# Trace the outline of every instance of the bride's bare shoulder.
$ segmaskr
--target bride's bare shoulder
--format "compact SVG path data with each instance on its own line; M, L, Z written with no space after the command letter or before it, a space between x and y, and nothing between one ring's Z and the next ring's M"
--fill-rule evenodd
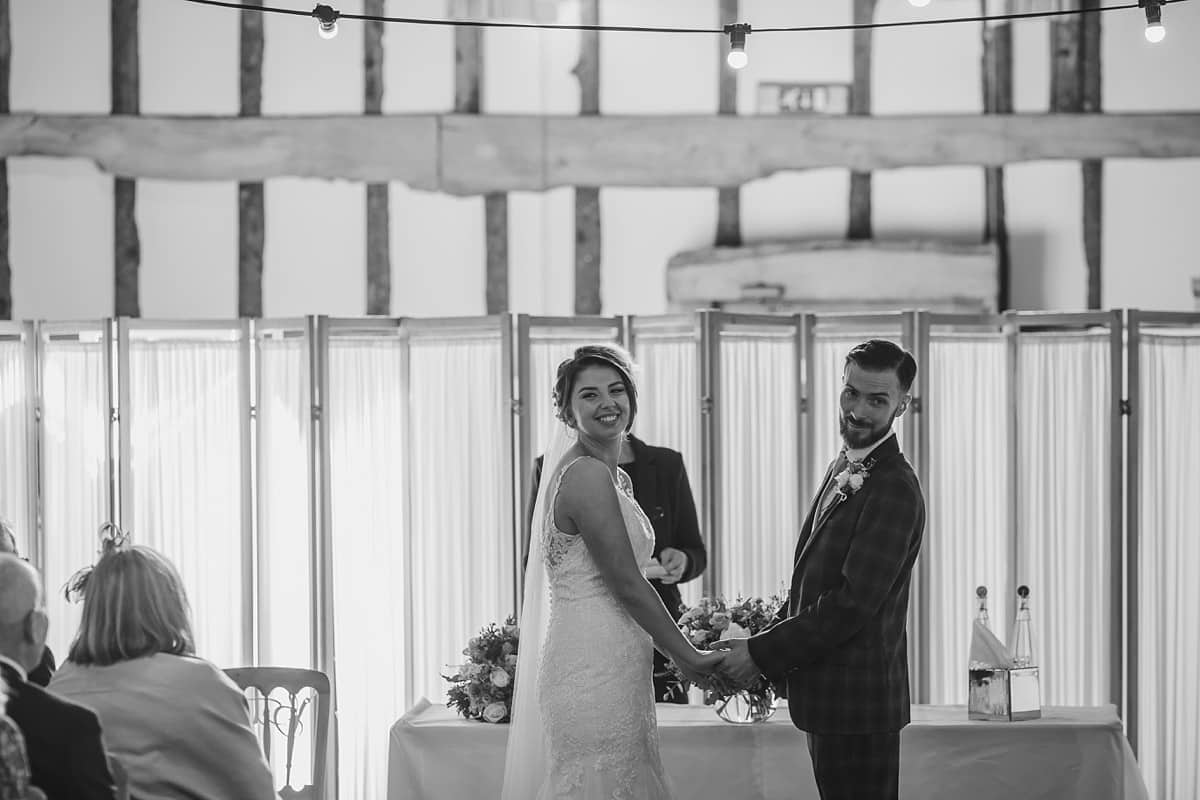
M561 492L568 495L582 490L589 491L611 482L611 476L607 466L601 461L578 448L572 448L563 458L561 470Z

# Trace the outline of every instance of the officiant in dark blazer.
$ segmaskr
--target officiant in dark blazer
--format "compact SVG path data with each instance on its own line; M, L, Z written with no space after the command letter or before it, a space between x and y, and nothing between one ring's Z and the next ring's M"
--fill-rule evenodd
M678 585L700 576L707 568L707 551L699 530L697 511L682 455L673 449L649 445L630 433L623 444L619 465L631 478L636 500L648 517L654 529L656 542L653 554L667 571L666 577L649 579L675 620L681 616L682 601ZM686 689L668 669L666 658L655 650L654 659L654 681L656 701L686 703ZM527 514L530 521L543 467L543 459L539 455L534 464L532 485Z
M787 604L769 629L749 638L728 641L727 676L744 684L762 674L776 684L786 683L789 712L796 727L807 732L810 753L821 800L894 800L898 797L900 730L911 720L906 624L912 570L923 540L925 503L918 478L900 448L892 425L911 403L910 388L918 368L911 354L890 341L872 339L853 348L846 357L840 394L839 426L844 447L829 468L799 534Z

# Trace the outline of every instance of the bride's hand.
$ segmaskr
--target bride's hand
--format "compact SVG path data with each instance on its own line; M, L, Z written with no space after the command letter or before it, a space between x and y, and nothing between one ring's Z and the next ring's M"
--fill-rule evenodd
M711 684L715 674L725 659L726 653L722 651L703 651L695 650L687 660L687 663L679 664L680 669L689 681L703 688L707 689Z

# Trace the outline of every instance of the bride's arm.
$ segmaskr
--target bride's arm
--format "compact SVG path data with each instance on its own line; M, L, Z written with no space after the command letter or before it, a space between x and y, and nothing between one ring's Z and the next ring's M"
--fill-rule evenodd
M715 656L697 650L680 631L656 592L642 575L631 547L611 474L603 463L593 458L582 458L565 472L554 509L556 525L565 532L581 535L606 584L633 618L650 636L658 649L685 669L707 672Z

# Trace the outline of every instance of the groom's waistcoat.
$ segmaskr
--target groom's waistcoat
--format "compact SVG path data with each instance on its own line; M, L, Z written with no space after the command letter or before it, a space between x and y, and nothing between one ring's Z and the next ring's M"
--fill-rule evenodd
M869 474L858 491L837 499L822 514L817 511L820 489L802 528L796 550L786 618L750 639L750 652L759 668L776 683L786 683L790 715L797 727L819 734L895 732L909 722L910 700L907 654L906 621L911 573L924 536L925 503L917 477L893 437L879 445L866 461ZM834 478L832 466L821 489Z

